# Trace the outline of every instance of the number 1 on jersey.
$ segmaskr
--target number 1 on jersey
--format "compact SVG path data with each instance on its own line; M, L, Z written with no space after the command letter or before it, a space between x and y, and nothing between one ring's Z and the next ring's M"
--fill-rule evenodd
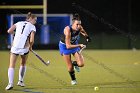
M22 30L21 34L23 34L24 29L27 23L25 23Z

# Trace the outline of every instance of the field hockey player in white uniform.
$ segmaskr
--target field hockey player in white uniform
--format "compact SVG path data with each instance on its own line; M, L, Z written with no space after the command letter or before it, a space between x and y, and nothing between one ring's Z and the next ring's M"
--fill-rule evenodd
M10 58L10 62L8 70L8 77L9 81L7 87L4 89L8 90L12 89L14 84L14 71L18 55L20 55L21 59L21 61L19 71L19 80L17 84L19 86L24 87L25 85L23 81L24 80L24 76L26 71L26 63L28 56L29 50L32 50L32 47L34 43L34 36L36 31L36 27L33 25L35 24L37 19L36 15L35 15L30 12L29 12L26 18L26 21L20 21L16 23L9 28L7 32L14 35L13 42L11 48Z

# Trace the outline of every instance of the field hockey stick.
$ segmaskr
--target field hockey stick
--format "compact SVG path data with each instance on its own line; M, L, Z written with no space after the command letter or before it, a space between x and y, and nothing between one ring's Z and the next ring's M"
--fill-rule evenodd
M88 43L87 40L86 42L82 48L81 48L79 52L81 55L81 53L86 47Z
M31 50L34 55L44 64L47 66L50 64L50 61L45 62L34 50Z
M81 54L81 53L86 47L86 45L85 45L80 49L79 54Z

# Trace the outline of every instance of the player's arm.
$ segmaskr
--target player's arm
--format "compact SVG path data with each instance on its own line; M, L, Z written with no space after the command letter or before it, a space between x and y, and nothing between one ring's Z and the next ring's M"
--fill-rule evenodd
M30 52L32 49L32 45L33 47L34 41L35 31L32 31L30 35L29 43L30 47L29 48Z
M13 25L6 31L10 34L14 34L14 30L16 29L16 25Z
M67 49L69 49L79 47L83 47L83 44L73 45L70 43L71 35L69 27L66 27L64 30L65 37L65 41Z
M80 33L85 37L87 42L91 42L91 39L81 25Z
M87 37L88 35L85 30L84 30L82 26L81 27L80 32L83 36Z

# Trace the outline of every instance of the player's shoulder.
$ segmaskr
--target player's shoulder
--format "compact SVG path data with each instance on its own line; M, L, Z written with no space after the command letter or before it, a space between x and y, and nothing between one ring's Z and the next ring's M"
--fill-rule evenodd
M18 25L25 23L25 21L19 21L15 24L20 24Z
M64 29L64 34L69 34L70 32L70 27L68 26L67 25Z
M35 27L35 25L31 24L33 23L28 22L31 26Z
M19 21L15 23L16 24L13 24L17 26L18 24L18 26L22 24L22 21Z
M30 22L26 21L20 21L16 23L26 24L24 23L31 25L32 25Z
M71 27L67 26L63 29L68 30L70 30L70 28Z

